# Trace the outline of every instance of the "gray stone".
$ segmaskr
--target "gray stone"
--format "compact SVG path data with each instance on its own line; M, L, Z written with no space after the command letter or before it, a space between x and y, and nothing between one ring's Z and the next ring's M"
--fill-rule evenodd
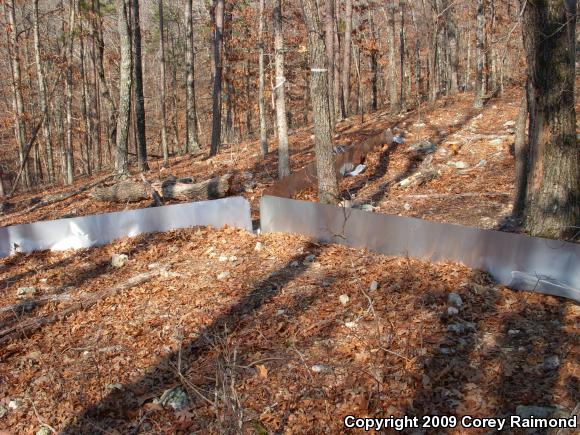
M4 407L1 404L0 407L0 418L2 418L7 414L8 410Z
M186 408L189 402L187 394L181 386L177 386L177 387L167 390L164 392L158 401L159 404L165 407L171 408L175 411L180 411Z
M458 161L456 162L452 162L452 164L455 168L460 169L465 169L469 167L469 166L466 162L462 161Z
M349 303L350 299L348 295L344 294L343 294L339 296L339 300L341 304L345 306Z
M376 291L378 288L378 282L375 280L373 280L370 285L369 287L370 291Z
M536 418L547 418L554 412L555 408L551 407L537 406L529 406L519 405L516 409L516 415L524 419L528 419L532 416Z
M479 161L476 165L477 168L485 167L487 164L487 160L485 159L483 159Z
M259 252L260 251L263 249L263 243L258 241L255 246L254 250Z
M310 254L306 256L303 262L304 265L308 265L312 263L315 259L316 258L314 254Z
M458 314L459 312L459 311L456 307L450 306L452 307L448 307L447 312L449 316L454 316Z
M490 141L490 145L497 146L501 146L503 144L503 140L501 138L497 138Z
M509 337L510 336L514 336L519 334L520 332L520 330L516 329L512 329L508 330L508 332Z
M543 361L542 367L546 370L555 370L559 368L560 366L560 360L558 356L556 355L552 355L552 356L545 358L544 363Z
M406 211L412 210L411 209L411 205L407 203L405 203L403 207Z
M427 140L421 140L409 146L408 151L412 151L427 154L435 152L437 150L437 146L429 141Z
M21 299L33 297L36 293L36 289L33 285L28 287L18 287L17 291L16 293L18 298Z
M112 257L111 261L111 265L116 268L119 268L124 266L128 261L128 256L125 254L113 254Z
M331 370L331 367L323 364L316 364L311 367L311 370L316 373L320 373L327 372Z
M450 306L454 306L458 308L460 308L463 304L462 298L456 293L450 293L448 296L448 303Z
M53 431L49 428L46 426L42 426L36 433L36 435L52 435Z

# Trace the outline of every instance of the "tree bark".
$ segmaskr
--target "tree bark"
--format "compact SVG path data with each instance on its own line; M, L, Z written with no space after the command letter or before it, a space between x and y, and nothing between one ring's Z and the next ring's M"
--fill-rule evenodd
M449 65L450 87L450 93L454 94L458 92L458 66L459 62L458 55L458 40L456 20L453 4L450 4L448 0L444 3L446 10L446 23L448 35L449 49Z
M396 32L395 15L395 6L393 1L386 6L388 11L388 18L387 33L389 48L389 71L388 75L389 85L389 89L390 107L391 113L398 113L400 109L399 90L397 85L396 62L395 36Z
M529 118L529 168L525 212L525 229L532 235L553 238L578 237L580 222L580 156L576 134L575 89L575 48L576 2L572 0L540 0L526 3L523 18L523 38L528 67L529 92L528 96Z
M145 105L143 85L142 55L141 44L141 36L140 13L139 0L132 0L132 12L131 16L132 20L132 40L134 53L133 70L134 75L135 109L135 115L136 137L137 141L136 145L138 164L139 170L143 172L149 169L147 158L146 130L145 113Z
M185 149L186 153L197 153L200 149L195 113L195 84L194 50L193 29L192 0L187 0L186 5L186 12L185 16L186 24L186 46L185 51L186 73L186 140Z
M275 54L275 68L276 80L275 91L276 113L276 118L278 137L278 173L280 179L290 174L290 168L288 144L287 117L285 102L285 88L284 61L284 44L282 22L282 9L281 0L275 0L273 12L273 19Z
M210 154L212 156L216 155L219 149L221 141L221 104L222 82L222 42L224 18L224 0L213 0L213 19L214 23L213 36L214 78L212 100L212 136Z
M20 61L18 48L19 46L17 35L16 19L15 12L15 4L14 0L9 0L11 1L4 6L8 9L7 13L10 29L8 33L11 62L12 86L13 93L14 127L20 162L21 164L24 162L25 144L25 128L23 120L24 110L24 106L22 94ZM30 188L30 175L29 168L25 167L22 180L25 188Z
M259 7L259 82L258 86L259 90L258 98L260 125L260 136L261 152L263 157L268 154L268 140L266 119L265 98L264 92L265 90L265 76L264 53L265 48L264 45L264 34L265 14L264 10L265 6L265 0L260 0Z
M66 130L66 135L64 163L65 163L64 172L65 184L69 185L73 183L74 179L74 161L73 138L73 117L72 110L73 88L73 69L74 37L74 31L76 20L76 9L74 0L70 0L69 5L69 12L68 31L66 55L67 64L66 68L65 83Z
M48 105L44 75L41 58L41 54L39 28L39 10L38 6L39 0L34 0L33 9L33 29L34 35L35 57L36 69L39 91L40 107L44 117L43 132L46 156L46 167L49 183L54 183L54 164L53 149L51 135L50 120L48 110Z
M528 113L527 90L527 85L524 90L516 123L516 129L514 149L515 149L516 177L516 190L512 216L516 218L521 218L524 210L526 194L528 169L528 163L529 149L525 134L528 123Z
M132 72L132 61L131 38L129 23L129 13L128 0L119 0L118 11L118 28L120 43L121 58L120 63L119 99L117 123L116 158L116 163L115 168L118 176L120 176L128 173L128 143L131 102Z
M348 117L349 113L350 91L350 74L351 62L352 40L352 13L353 9L352 4L352 0L346 0L345 23L345 31L343 44L342 73L342 98L341 102L342 116L344 118Z
M329 96L330 120L332 130L334 131L336 123L336 117L334 103L334 74L335 70L334 65L335 61L334 54L334 33L336 28L334 24L334 0L325 0L325 39L326 49L327 69Z
M160 41L160 96L159 101L161 112L161 136L163 159L163 165L166 166L168 165L169 152L167 138L167 116L165 99L166 101L166 75L165 44L164 39L165 35L164 28L164 19L163 0L158 0L159 25Z
M485 23L484 6L484 0L477 0L476 21L477 19L476 38L476 75L474 108L483 108L484 75L484 65L485 61L484 42Z
M399 74L400 78L400 82L399 101L400 110L405 110L406 103L405 100L405 53L405 10L406 0L399 0L400 14L399 48L400 68Z
M337 178L332 151L332 143L329 108L327 77L325 65L325 51L324 40L319 19L319 13L316 0L301 0L305 20L308 31L309 62L311 70L310 81L310 88L314 122L315 145L316 161L318 180L319 199L321 203L333 204L338 202L339 194Z

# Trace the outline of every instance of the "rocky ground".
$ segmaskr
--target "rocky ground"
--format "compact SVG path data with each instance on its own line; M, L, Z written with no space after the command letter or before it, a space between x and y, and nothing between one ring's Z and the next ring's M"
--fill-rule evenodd
M513 292L493 284L486 276L455 264L429 264L406 258L393 258L333 245L320 245L301 237L277 234L259 236L233 229L214 230L198 228L121 240L106 247L59 253L20 254L0 261L0 307L13 306L0 316L0 428L14 433L57 432L82 433L216 433L239 431L246 433L342 433L342 418L347 414L374 416L440 414L496 416L530 412L530 405L557 416L569 414L579 401L580 356L579 351L580 312L574 303L534 294ZM123 290L120 285L144 276L148 277L137 285ZM18 328L36 323L39 329ZM53 295L61 298L40 304ZM66 310L80 303L80 310Z

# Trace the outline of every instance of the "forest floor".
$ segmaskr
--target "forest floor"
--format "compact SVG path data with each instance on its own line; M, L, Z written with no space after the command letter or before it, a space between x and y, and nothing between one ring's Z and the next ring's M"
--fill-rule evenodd
M486 228L498 227L511 210L511 201L514 191L515 160L511 149L514 139L514 122L517 116L520 98L520 90L508 90L502 98L492 100L481 110L472 109L472 94L468 93L438 100L433 106L395 116L383 111L363 116L354 116L338 124L335 145L351 145L389 128L406 139L404 144L377 149L366 156L366 171L355 177L341 180L342 195L357 206L368 205L375 211ZM219 175L232 174L230 195L243 195L251 202L254 218L258 217L259 200L264 190L277 182L277 154L276 139L271 139L270 152L266 158L261 158L258 141L226 146L219 155L209 159L205 156L184 156L172 158L169 168L163 168L160 161L151 161L148 179L163 178L172 175L178 177L192 177L199 182ZM45 195L73 191L84 185L98 180L103 174L77 180L75 185L20 195L10 201L15 206L0 219L0 225L7 225L145 207L150 205L150 201L130 204L99 203L89 197L87 192L49 206L42 207L28 213L21 213ZM290 139L292 171L297 170L314 160L312 128L302 128L291 132ZM433 143L437 148L432 157L408 150L411 145L424 140ZM437 172L437 176L419 183L412 178L427 167ZM315 188L297 193L296 199L316 200ZM409 177L410 184L402 187L399 182ZM463 168L451 166L459 163Z
M302 237L277 234L259 235L228 229L191 229L125 239L104 247L69 252L22 254L0 260L0 306L18 303L18 287L34 287L36 299L56 294L68 298L42 305L28 304L0 314L0 330L61 313L73 304L155 269L162 271L136 287L111 294L90 306L25 334L16 334L10 342L0 345L0 427L16 433L35 433L43 424L65 433L222 433L240 430L245 433L341 433L344 415L372 416L445 414L487 417L529 412L528 406L548 407L558 415L568 415L579 401L580 354L579 349L580 307L573 303L532 293L518 293L493 284L485 275L454 264L430 264L407 258L389 257L335 245L320 245ZM113 253L128 255L128 262L120 267L110 265ZM447 433L464 433L458 428Z
M321 245L303 237L278 234L255 235L241 230L197 228L123 239L103 247L75 251L20 254L0 260L0 430L34 434L43 424L66 433L221 433L239 430L248 433L340 433L344 415L372 416L444 414L488 417L530 412L533 405L559 416L577 412L580 399L580 308L572 302L532 293L519 293L494 284L486 275L459 265L447 263L430 264L408 258L390 257L335 245ZM504 230L514 190L513 126L518 110L520 93L511 90L479 111L471 110L472 94L441 99L431 108L392 117L384 111L340 122L335 145L353 144L388 128L405 137L405 143L376 149L367 156L363 174L341 180L341 189L351 205L381 212ZM275 140L271 140L271 153L263 160L257 141L228 146L216 157L174 157L168 170L153 161L147 178L192 177L199 181L228 173L233 175L231 194L248 197L256 218L262 192L276 182L277 164ZM127 205L94 202L86 193L24 214L38 197L76 190L104 174L78 179L74 186L19 195L10 201L15 205L0 220L3 225L145 207L150 201ZM293 171L314 160L312 131L306 128L294 131L290 138ZM423 139L436 145L433 154L422 154L408 149ZM112 254L127 254L127 264L113 267ZM316 200L314 188L296 194L299 199ZM417 174L437 172L422 183ZM448 433L464 433L458 428Z

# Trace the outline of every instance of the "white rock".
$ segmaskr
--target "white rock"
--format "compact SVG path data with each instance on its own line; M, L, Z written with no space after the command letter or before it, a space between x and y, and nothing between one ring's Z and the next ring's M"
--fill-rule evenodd
M520 332L520 330L516 329L512 329L508 330L508 335L513 336L518 335Z
M350 321L352 322L347 322L345 323L345 327L349 328L350 329L355 329L357 326L356 322L354 322Z
M299 262L297 261L292 261L290 265L291 267L295 267L299 266Z
M448 307L447 312L449 316L454 316L458 314L459 312L459 310L455 307L451 306L453 307Z
M228 261L228 257L227 256L222 254L218 259L219 262L224 262Z
M503 144L503 140L499 138L498 138L490 141L490 145L497 146L501 146Z
M403 207L406 211L412 210L411 209L411 205L407 203L405 203Z
M464 169L468 167L469 166L466 162L462 161L456 161L458 162L454 162L454 166L458 169Z
M370 291L376 291L378 288L378 282L375 280L373 280L370 285L369 288Z
M263 248L263 243L258 241L255 246L254 250L257 251L261 251Z
M18 409L19 405L17 401L18 400L10 400L8 404L8 408L13 410Z
M28 287L19 287L17 290L17 297L20 299L33 297L36 293L36 288L32 286Z
M113 254L112 256L111 263L113 267L119 268L124 266L128 261L128 256L125 254Z
M349 303L350 299L348 295L344 294L343 294L339 296L339 300L342 305L347 305Z
M448 304L455 307L460 308L463 304L462 298L456 293L450 293L448 296Z
M331 368L330 367L323 364L316 364L312 366L311 369L313 372L318 373L327 372L331 370Z
M229 260L231 261L229 262L235 262L239 259L238 258L237 256L230 256Z
M230 275L231 274L227 271L225 271L218 274L217 277L218 280L222 280L227 279Z
M285 310L283 309L278 309L276 315L278 316L283 315L285 312Z

